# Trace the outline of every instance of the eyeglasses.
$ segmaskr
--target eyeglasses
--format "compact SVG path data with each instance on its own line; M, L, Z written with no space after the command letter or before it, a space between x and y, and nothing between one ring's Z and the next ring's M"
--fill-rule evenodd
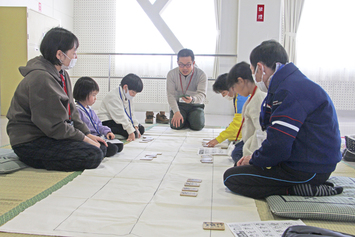
M190 63L186 64L180 63L178 64L180 68L185 68L183 67L189 68L193 65Z

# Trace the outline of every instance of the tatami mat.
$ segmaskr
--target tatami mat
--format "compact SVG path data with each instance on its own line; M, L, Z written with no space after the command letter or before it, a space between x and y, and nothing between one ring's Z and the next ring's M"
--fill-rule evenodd
M325 221L321 220L310 220L304 219L303 222L307 225L314 226L322 228L330 229L336 231L350 234L355 235L355 227L354 223L348 222ZM286 219L272 214L266 201L264 200L256 200L256 204L261 220L265 221L266 220L288 220ZM332 176L338 176L351 177L355 178L355 169L351 166L350 166L348 162L341 161L337 166L336 171L332 173Z
M22 170L13 173L0 175L0 207L1 205L0 214L0 226L27 208L46 197L72 180L82 172L64 172L41 170L28 167ZM2 152L6 153L7 149L1 148Z

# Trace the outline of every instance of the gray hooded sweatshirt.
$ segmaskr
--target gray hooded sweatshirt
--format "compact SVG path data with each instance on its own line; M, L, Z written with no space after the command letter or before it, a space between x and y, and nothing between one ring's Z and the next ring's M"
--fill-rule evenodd
M8 121L7 130L10 140L12 146L32 141L41 137L48 137L59 140L64 139L83 140L86 134L89 134L90 132L86 125L80 120L79 114L73 101L72 88L69 76L65 71L66 84L69 96L64 91L61 85L61 79L58 71L52 63L40 56L38 56L28 61L27 66L19 68L20 73L25 77L19 84L12 99L10 107L7 114ZM70 103L71 116L74 126L70 125L67 121L69 120L69 116L67 107Z

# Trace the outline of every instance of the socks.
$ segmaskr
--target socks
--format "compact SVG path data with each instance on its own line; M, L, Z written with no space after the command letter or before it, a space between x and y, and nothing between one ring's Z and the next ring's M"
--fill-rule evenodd
M291 195L304 196L327 196L336 195L342 193L343 189L342 187L334 187L330 185L326 185L330 182L327 182L327 184L323 184L318 186L316 186L309 184L300 184L292 187L288 189L288 193Z
M316 192L314 196L327 196L336 195L342 193L343 189L342 187L333 187L323 184L324 185L316 186Z
M109 142L107 142L108 147L107 148L106 157L110 157L116 154L118 150L118 147L115 145Z
M119 144L114 144L116 145L118 149L117 152L121 152L123 150L124 144L122 143L117 143Z

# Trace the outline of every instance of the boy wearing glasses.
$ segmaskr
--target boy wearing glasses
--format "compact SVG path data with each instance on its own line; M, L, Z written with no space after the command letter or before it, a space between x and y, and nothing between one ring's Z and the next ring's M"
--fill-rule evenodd
M171 109L170 114L170 128L175 129L189 128L198 131L204 128L205 123L204 110L204 101L206 97L207 87L207 74L196 66L195 67L194 55L193 51L189 49L183 49L178 52L177 59L178 66L170 71L167 76L167 92L168 102Z

